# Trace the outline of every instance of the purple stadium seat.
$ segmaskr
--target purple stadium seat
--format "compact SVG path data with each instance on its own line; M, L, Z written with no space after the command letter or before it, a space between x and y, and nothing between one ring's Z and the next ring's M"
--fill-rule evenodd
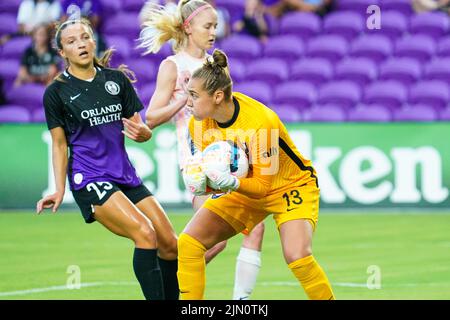
M42 98L45 91L46 86L39 84L33 84L25 84L19 87L11 89L10 91L6 93L7 101L12 104L16 104L24 106L30 109L35 109L40 106L42 108Z
M366 11L369 6L373 5L377 5L379 4L379 0L340 0L335 2L338 10L347 10L356 12L361 15L366 15Z
M358 104L361 98L361 88L356 84L350 81L334 81L326 84L322 86L319 90L318 98L317 103L321 105L329 104L338 105L348 110Z
M278 117L284 122L299 122L303 119L301 111L296 108L295 106L289 105L276 105L272 107L272 110L277 113Z
M230 73L232 79L234 83L240 82L244 80L245 79L246 71L246 67L245 63L244 63L238 59L233 58L229 58L228 62L228 66Z
M442 37L438 43L437 55L441 57L450 57L450 37Z
M104 30L105 34L112 35L117 35L124 36L131 39L137 39L139 35L140 30L140 26L138 14L139 13L127 12L122 11L113 16L104 20L102 29Z
M262 81L248 81L239 83L234 86L233 91L240 92L251 97L252 98L257 100L266 105L270 105L272 98L272 90L270 85Z
M436 39L437 39L448 33L450 23L448 14L441 12L428 12L430 13L425 13L413 15L410 20L410 34L423 34L428 35Z
M38 108L32 111L31 112L31 122L41 123L46 122L45 111L43 107L42 108Z
M137 90L138 95L144 105L144 106L148 106L149 103L154 92L156 87L156 83L154 82L147 84L141 86L141 88Z
M250 63L246 66L246 80L251 81L262 80L272 85L273 86L279 83L284 81L288 79L289 73L288 64L284 60L280 59L272 58L263 58Z
M316 15L312 13L300 12L291 12L284 15L280 18L279 33L282 34L291 34L296 35L306 40L318 34L321 30L321 22L320 18Z
M7 82L13 82L17 76L20 66L20 60L18 59L1 59L0 62L0 78L2 78Z
M387 36L379 35L363 35L357 39L352 42L350 54L353 57L367 58L377 63L379 63L391 55L393 51L393 45L391 41Z
M245 10L245 1L239 0L216 0L216 7L218 7L223 8L227 10L230 16L230 19L232 23L241 17Z
M292 35L282 35L270 37L268 41L264 47L264 53L265 57L272 58L279 58L287 60L288 62L292 62L298 59L303 55L305 50L305 46L303 42L297 37Z
M402 108L398 110L394 111L394 121L405 121L426 122L435 121L439 119L438 114L436 110L432 107L427 105L407 105Z
M428 36L422 35L409 35L400 39L396 43L395 55L399 57L408 57L416 59L423 63L430 59L435 53L436 49L436 44L434 39Z
M2 105L4 106L0 106L0 123L7 123L11 122L20 123L26 123L30 122L31 118L29 113L27 109L21 106L17 105Z
M441 110L445 108L450 100L450 90L447 83L441 81L435 80L431 80L427 81L426 80L419 82L410 88L409 98L408 100L409 104L425 104L435 108L438 110Z
M156 77L156 74L157 70L153 62L148 59L144 59L140 58L142 59L130 59L126 61L126 65L128 66L130 70L134 72L138 81L138 83L142 84L146 84L146 83L155 81Z
M305 58L295 63L292 67L291 72L290 79L295 80L301 80L306 81L318 86L330 80L333 76L334 72L332 63L325 59L319 58Z
M366 105L360 104L356 108L348 110L348 121L357 122L388 122L392 121L392 113L389 108L382 105Z
M106 16L114 16L116 13L121 11L122 7L122 0L100 0L100 2L102 5L102 14L104 14ZM107 33L108 31L109 30L103 29L103 31Z
M154 54L152 53L146 54L148 55L144 55L142 54L146 51L144 49L133 47L131 49L131 57L134 58L141 58L148 59L155 63L156 64L158 64L164 59L168 56L173 54L172 45L169 43L165 43L158 52Z
M31 37L18 37L10 40L3 45L1 53L2 57L2 59L6 59L10 58L15 59L20 59L27 48L31 45L32 41L31 42Z
M112 60L115 64L117 60L117 62L121 63L128 59L130 56L131 50L129 42L127 38L122 36L113 35L109 35L104 37L107 47L113 47L115 50Z
M342 61L336 66L335 79L338 80L348 80L354 82L358 84L362 87L375 79L378 71L375 62L372 61L366 58L356 58L350 59L350 58Z
M347 54L349 47L347 41L343 37L335 35L322 35L312 39L308 42L307 49L307 56L310 57L324 58L329 60L334 63L339 60Z
M338 12L333 12L325 16L323 22L323 33L328 34L333 34L340 35L344 37L348 40L354 39L356 37L364 30L365 26L365 20L359 13L348 11L336 11Z
M441 111L439 115L439 119L443 121L450 121L450 106L447 107L447 108Z
M131 11L139 12L142 8L146 1L147 0L125 0L123 1L122 2L122 10L126 12Z
M375 29L367 30L367 33L370 34L384 35L388 37L392 40L395 40L402 37L407 31L408 27L408 20L404 15L399 12L393 11L382 11L381 18L381 29Z
M304 112L304 122L345 122L347 117L345 109L341 107L336 105L329 104L329 105L318 106L314 106L314 107Z
M388 107L392 110L398 109L407 101L408 95L407 87L403 84L399 82L390 80L392 81L377 81L365 87L364 94L363 103L368 104L377 104L382 105Z
M0 35L6 34L13 33L17 31L17 20L16 15L12 14L8 14L2 13L4 12L0 10L1 14L0 15Z
M311 107L315 102L317 98L317 92L315 87L310 83L302 81L291 81L280 84L275 88L273 102L278 105L285 104L293 105L299 109L306 109Z
M425 70L425 76L424 78L428 80L439 80L447 82L450 86L450 57L446 58L441 58L433 59L430 63L426 65Z
M267 14L269 15L265 15L265 20L267 24L268 28L268 32L269 36L274 36L279 34L279 28L280 28L279 24L279 20L271 15Z
M379 74L379 80L395 80L400 82L408 86L419 80L422 74L422 69L420 64L417 60L409 58L392 58L380 65Z
M17 15L18 10L21 2L23 0L9 0L7 1L1 1L0 4L0 12L5 13L10 13L16 15Z
M380 5L382 13L384 11L390 10L397 11L403 14L404 15L408 15L408 16L413 14L411 0L380 0Z
M262 52L262 49L260 43L256 38L246 35L235 34L225 39L221 42L220 47L230 58L237 58L243 60L250 61L260 57Z

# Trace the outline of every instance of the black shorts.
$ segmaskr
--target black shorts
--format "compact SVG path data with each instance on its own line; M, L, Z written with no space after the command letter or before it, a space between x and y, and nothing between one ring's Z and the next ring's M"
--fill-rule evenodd
M94 205L102 206L111 196L111 195L117 191L122 191L131 202L135 204L147 197L153 194L142 184L135 187L130 187L111 182L96 182L94 183L90 183L81 189L72 192L74 198L81 211L86 223L91 223L95 221L94 214Z

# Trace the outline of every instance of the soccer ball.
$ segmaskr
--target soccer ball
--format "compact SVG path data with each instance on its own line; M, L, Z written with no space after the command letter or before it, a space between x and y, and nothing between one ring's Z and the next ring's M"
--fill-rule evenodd
M245 152L234 143L230 141L218 141L207 146L203 151L202 156L203 156L202 163L203 168L207 167L214 170L207 170L209 171L206 182L209 187L215 190L219 189L217 185L214 182L216 173L228 172L239 178L245 178L248 173L249 163Z

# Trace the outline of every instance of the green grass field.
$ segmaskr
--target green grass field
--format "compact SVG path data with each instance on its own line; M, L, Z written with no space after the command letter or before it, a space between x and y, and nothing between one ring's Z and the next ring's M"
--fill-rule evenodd
M318 228L314 240L314 254L328 275L338 299L450 299L450 214L445 212L421 213L404 212L388 214L380 212L360 213L325 212L321 212ZM0 299L143 299L132 269L133 244L129 240L115 236L107 231L99 224L85 225L80 214L66 212L37 216L30 211L21 213L0 212ZM262 267L252 299L274 300L305 299L305 294L284 262L275 225L270 217L267 221L262 257ZM234 267L242 236L238 235L230 241L227 249L208 265L206 299L230 299L234 280ZM78 289L67 289L66 284L69 276L68 267L74 265L80 267L82 288ZM367 287L369 266L377 266L381 272L381 289L371 289ZM189 219L190 215L187 211L169 214L177 232L180 232Z

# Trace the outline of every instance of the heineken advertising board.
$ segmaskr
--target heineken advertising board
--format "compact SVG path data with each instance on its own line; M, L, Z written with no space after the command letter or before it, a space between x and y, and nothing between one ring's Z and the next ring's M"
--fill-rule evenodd
M286 126L301 153L312 160L317 172L321 194L321 208L389 208L400 207L423 208L450 208L449 188L450 184L450 123L396 123L378 124L348 123L326 124L305 124L299 123ZM0 125L1 168L0 173L0 209L21 208L34 208L37 201L44 195L54 191L54 182L51 158L51 135L43 124L27 124L25 125ZM151 141L139 144L127 139L127 152L140 177L161 203L168 206L190 206L190 196L184 187L177 163L176 135L173 125L165 125L155 129ZM65 207L76 207L68 186L64 201Z

